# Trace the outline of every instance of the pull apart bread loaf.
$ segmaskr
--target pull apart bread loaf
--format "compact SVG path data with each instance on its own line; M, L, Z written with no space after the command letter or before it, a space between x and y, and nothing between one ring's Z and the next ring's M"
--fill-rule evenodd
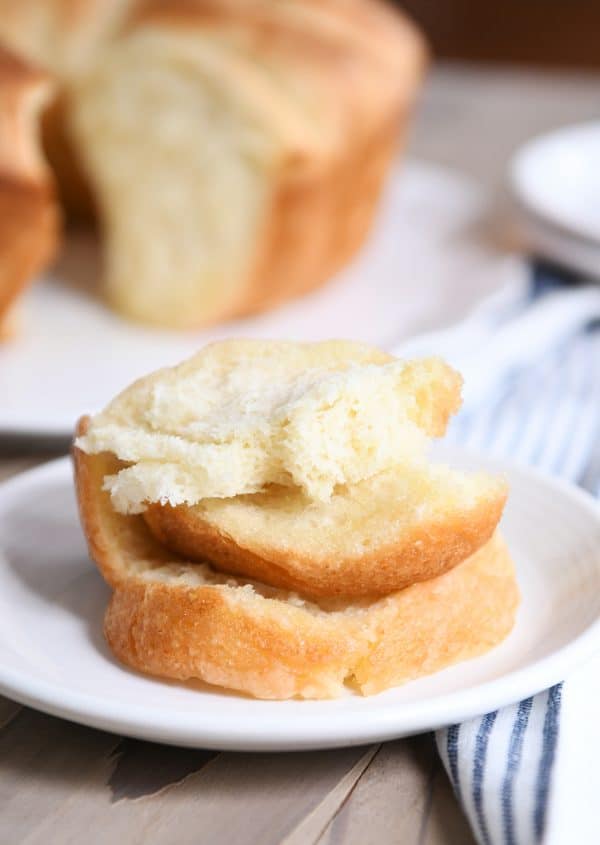
M51 98L52 84L46 74L16 57L0 46L0 337L11 332L8 324L9 310L24 287L49 261L53 255L58 237L58 215L50 176L38 146L38 126L41 109Z
M189 361L139 380L94 418L80 421L74 452L80 511L91 554L115 592L104 623L108 640L117 657L142 671L173 678L197 678L266 698L338 696L346 683L366 695L481 653L501 641L511 629L519 596L507 547L495 533L506 496L505 482L480 474L469 475L429 463L425 452L430 437L441 435L460 400L460 377L437 358L404 363L360 343L332 342L308 345L274 342L230 341L209 346Z
M22 0L0 25L0 33L60 71L64 95L57 123L63 122L63 151L53 131L53 157L70 195L84 193L73 175L80 160L105 239L107 298L116 309L135 320L177 328L189 328L264 309L315 288L342 267L362 244L370 228L386 173L404 130L422 78L426 52L419 32L405 17L378 0L127 0L59 0ZM47 44L56 30L63 51Z

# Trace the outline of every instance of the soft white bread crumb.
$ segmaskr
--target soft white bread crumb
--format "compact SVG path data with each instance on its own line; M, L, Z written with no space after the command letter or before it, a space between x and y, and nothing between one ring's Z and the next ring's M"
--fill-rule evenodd
M338 341L313 344L248 341L228 341L211 345L177 367L160 370L133 384L92 420L86 435L77 439L77 447L90 454L108 451L130 465L105 480L115 508L122 513L141 513L149 503L190 506L206 498L227 498L261 491L271 484L300 488L310 498L327 502L338 485L353 484L397 465L423 460L429 437L443 435L449 415L459 406L461 378L438 358L403 362L367 345Z

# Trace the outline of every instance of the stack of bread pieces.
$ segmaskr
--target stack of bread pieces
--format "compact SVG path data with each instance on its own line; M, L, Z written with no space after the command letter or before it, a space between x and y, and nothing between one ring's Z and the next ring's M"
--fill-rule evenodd
M0 41L54 73L59 93L44 122L45 146L69 211L97 217L105 246L105 294L109 304L128 318L184 330L265 309L316 288L344 266L363 243L372 223L385 176L401 142L423 74L426 48L414 24L380 0L16 0L0 0Z
M428 441L443 434L450 416L460 405L461 378L440 359L401 361L366 345L342 341L305 344L235 340L212 344L181 365L151 374L130 386L100 413L79 423L74 449L75 472L81 519L92 557L114 592L105 617L105 635L114 654L125 664L152 675L181 680L196 679L263 698L327 698L352 690L369 695L486 652L506 637L513 625L519 598L512 561L497 528L507 494L505 480L480 473L463 473L429 460Z

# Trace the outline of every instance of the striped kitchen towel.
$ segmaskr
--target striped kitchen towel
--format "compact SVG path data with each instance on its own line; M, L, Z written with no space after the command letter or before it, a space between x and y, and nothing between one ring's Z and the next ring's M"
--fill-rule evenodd
M505 313L491 331L488 341L480 330L478 347L460 350L468 384L470 355L478 372L487 372L487 385L493 385L493 395L474 392L448 434L457 443L497 456L528 463L581 485L600 496L600 288L582 288L546 266L536 265L529 288L499 296ZM455 792L471 824L475 838L483 845L530 845L551 840L548 822L560 724L563 684L513 705L437 732L435 741ZM498 357L498 351L509 341L513 346ZM514 332L515 321L521 321L523 332ZM552 308L555 322L547 320ZM578 297L583 307L573 305ZM559 319L570 311L571 318ZM593 775L580 772L580 778Z

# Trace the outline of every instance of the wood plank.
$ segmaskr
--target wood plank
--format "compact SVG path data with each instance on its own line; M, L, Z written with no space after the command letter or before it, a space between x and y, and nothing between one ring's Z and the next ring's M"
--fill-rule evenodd
M0 730L6 726L21 710L21 705L9 699L0 696Z
M16 796L12 796L13 810L8 818L3 812L5 830L16 831L16 840L31 845L47 845L59 829L61 845L85 842L101 845L122 841L158 845L197 843L200 830L202 840L212 844L240 842L250 845L274 845L281 842L328 794L365 754L365 748L291 754L219 754L198 771L151 795L129 799L122 784L117 794L113 794L114 737L112 743L99 739L93 764L79 767L77 789L73 778L64 774L70 770L54 751L58 764L52 772L46 763L43 776L38 778L28 765L19 781L20 807L28 806L27 823L22 825L14 808ZM143 755L143 766L147 769L160 767L163 754L177 755L178 750L148 743ZM131 781L136 795L141 775L137 771ZM71 747L68 726L63 742Z
M456 799L442 763L438 759L436 766L432 787L430 805L421 834L419 845L476 845L476 841L471 831L469 824Z
M304 845L317 842L324 830L349 797L358 782L381 748L381 744L369 748L351 769L325 797L312 812L307 815L293 831L286 836L280 845Z
M437 755L431 734L385 744L360 778L339 811L327 826L318 840L319 845L385 845L395 843L406 845L475 845L469 826L457 803L442 765Z
M65 805L87 791L91 783L105 784L112 767L109 754L119 740L116 736L90 729L23 708L0 733L0 805L2 809L0 816L0 842L25 842L32 829L42 820L49 818L60 819ZM80 830L80 842L88 838L87 831Z
M163 746L135 739L122 738L112 755L115 762L115 766L108 782L112 795L111 800L114 802L125 799L135 799L160 792L164 788L180 781L189 775L201 769L218 755L219 751Z
M5 712L12 713L12 720L0 735L0 803L4 809L0 819L0 841L49 842L59 829L61 843L110 843L119 838L147 843L193 842L200 827L211 842L283 843L287 845L356 843L407 841L427 845L455 845L473 842L441 767L434 771L432 745L428 736L365 748L299 754L265 755L228 754L175 748L113 736L40 714L7 701Z
M418 843L428 805L429 792L435 758L433 744L430 736L422 736L384 744L356 785L348 799L326 828L318 841L319 845L383 845L387 843Z

